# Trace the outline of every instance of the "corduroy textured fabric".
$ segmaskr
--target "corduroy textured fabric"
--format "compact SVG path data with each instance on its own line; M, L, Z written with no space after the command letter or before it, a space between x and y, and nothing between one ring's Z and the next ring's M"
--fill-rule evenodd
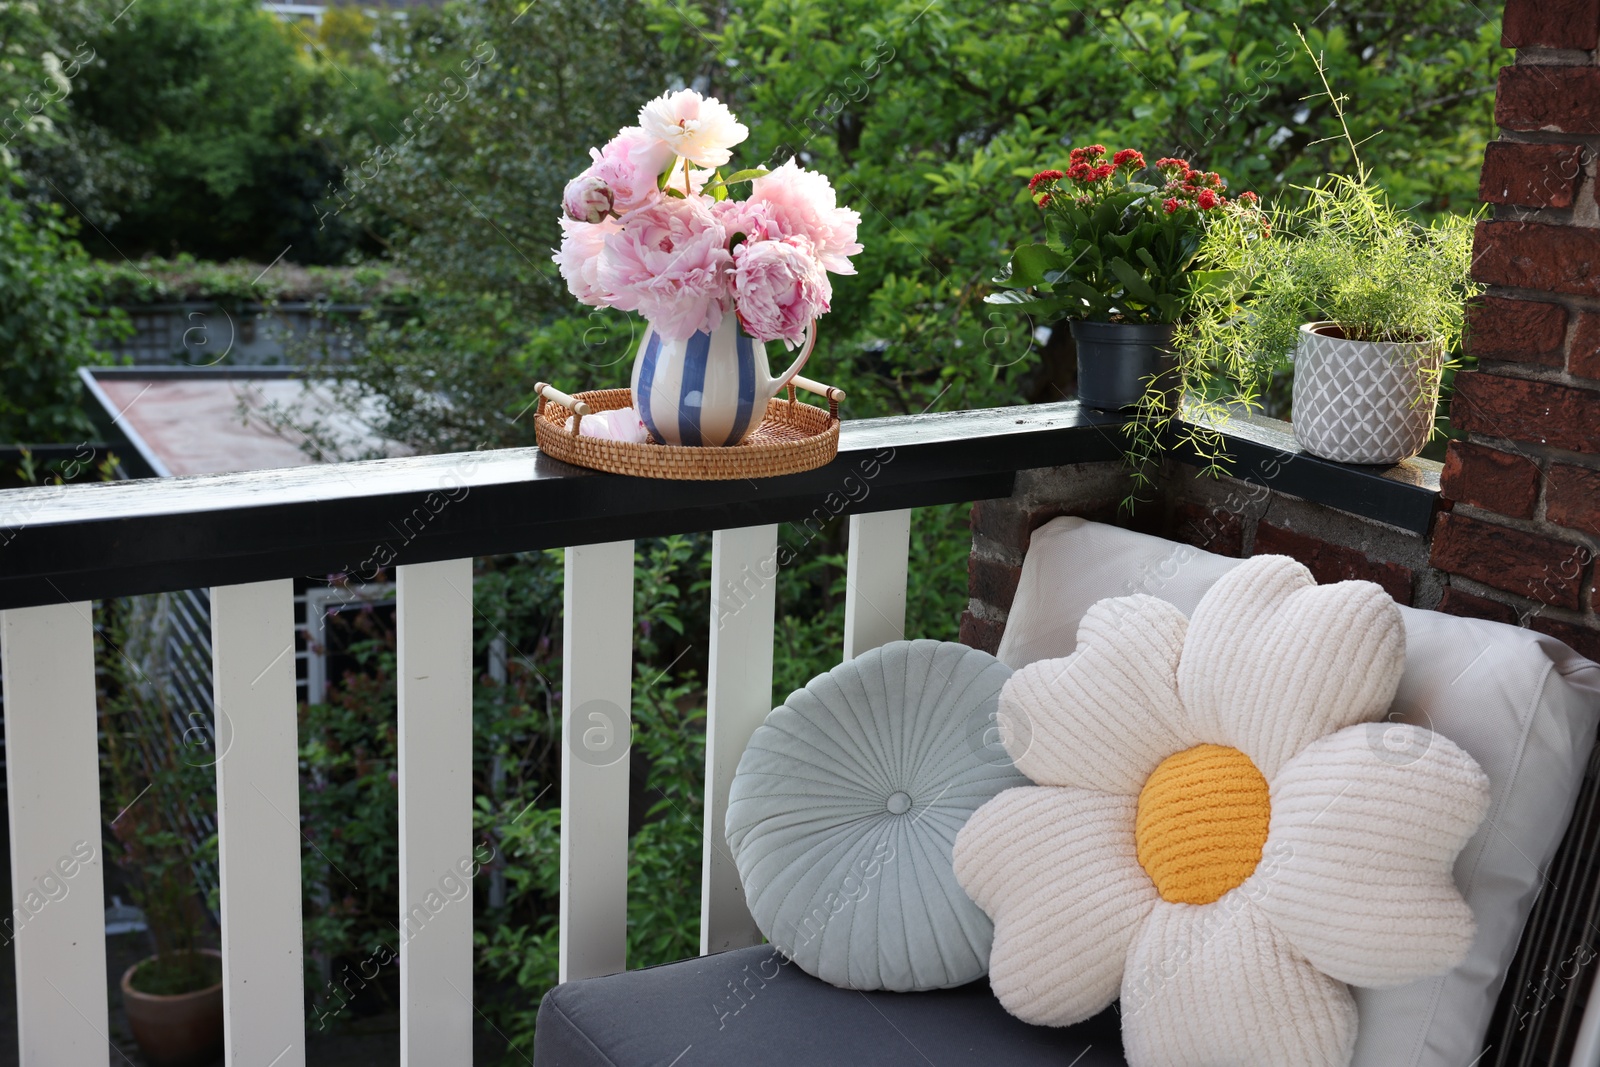
M1405 659L1400 611L1376 584L1352 581L1318 588L1302 564L1271 556L1250 559L1218 580L1187 621L1171 606L1144 595L1099 602L1084 616L1073 656L1026 665L1008 681L998 704L1009 751L1037 786L1009 790L978 809L956 840L956 878L995 922L990 983L1006 1008L1029 1022L1063 1026L1095 1014L1120 993L1129 1067L1281 1067L1285 1064L1349 1064L1356 1036L1356 1012L1347 981L1380 986L1406 982L1453 967L1471 946L1475 923L1452 879L1451 862L1488 810L1488 780L1471 757L1443 736L1412 726L1377 723L1394 697ZM1206 905L1163 901L1136 854L1138 794L1167 758L1205 744L1238 749L1270 784L1270 820L1261 860L1242 883Z
M769 940L808 973L846 989L908 991L962 986L986 974L992 924L955 883L950 855L956 834L973 811L1000 792L1029 782L985 747L1000 690L1011 672L988 654L955 642L895 641L858 656L813 679L768 716L743 752L730 791L725 834L753 919Z
M1268 831L1271 813L1269 785L1247 756L1236 748L1206 744L1184 750L1165 759L1148 778L1138 798L1135 832L1137 859L1165 901L1176 903L1210 904L1243 882L1258 866Z

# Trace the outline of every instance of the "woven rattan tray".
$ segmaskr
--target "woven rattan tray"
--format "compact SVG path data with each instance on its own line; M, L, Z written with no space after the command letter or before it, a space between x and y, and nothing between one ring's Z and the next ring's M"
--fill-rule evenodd
M796 473L825 465L837 455L839 432L838 405L845 395L842 391L795 375L788 387L788 399L770 399L762 424L740 445L727 447L695 447L623 442L578 434L583 415L633 406L629 388L582 392L570 397L545 383L536 385L539 402L535 423L536 442L543 453L570 464L624 475L679 480L721 480L748 479ZM796 385L828 399L828 410L795 401ZM576 413L571 431L565 424Z

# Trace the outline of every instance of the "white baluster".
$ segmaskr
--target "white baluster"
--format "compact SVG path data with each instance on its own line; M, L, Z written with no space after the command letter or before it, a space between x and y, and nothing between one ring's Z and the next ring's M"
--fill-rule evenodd
M4 677L4 710L11 855L12 909L0 929L15 945L20 1061L23 1067L106 1064L109 1039L93 637L89 602L0 611L0 671Z
M910 519L910 510L892 511L852 515L849 520L849 543L846 582L844 657L847 661L869 650L890 642L904 639Z
M301 835L298 810L298 755L292 582L288 579L211 589L217 747L217 792L227 1067L303 1067L305 1060L301 911Z
M559 942L559 981L617 973L625 968L627 904L627 846L633 614L633 541L573 547L566 550L564 612Z
M712 599L707 718L706 785L700 952L706 954L760 943L762 936L749 913L739 878L726 842L725 826L730 786L739 760L752 734L772 708L772 676L777 558L777 526L762 526L714 532L711 577Z
M473 1014L472 879L476 873L472 826L472 560L459 560L398 567L398 749L400 870L401 1065L407 1067L471 1063Z

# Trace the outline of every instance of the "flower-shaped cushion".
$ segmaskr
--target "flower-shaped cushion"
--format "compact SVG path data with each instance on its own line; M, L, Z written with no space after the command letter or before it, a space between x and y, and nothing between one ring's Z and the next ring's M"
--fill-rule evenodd
M1262 556L1221 577L1189 618L1167 603L1144 595L1100 601L1081 620L1077 650L1067 658L1036 662L1012 675L998 704L1001 734L1018 766L1037 785L1008 790L980 808L959 834L953 856L959 883L995 922L990 984L1006 1009L1030 1023L1064 1026L1088 1018L1120 996L1125 1049L1130 1067L1270 1066L1350 1063L1358 1019L1348 984L1383 988L1447 970L1464 957L1476 932L1473 916L1452 880L1451 863L1487 813L1489 782L1472 758L1443 736L1411 725L1381 723L1403 672L1404 634L1399 611L1379 586L1359 581L1317 587L1306 568L1285 557Z

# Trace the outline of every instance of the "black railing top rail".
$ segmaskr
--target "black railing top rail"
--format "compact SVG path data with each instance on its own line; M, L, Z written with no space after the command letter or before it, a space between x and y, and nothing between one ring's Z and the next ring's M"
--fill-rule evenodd
M843 425L838 458L819 470L757 481L677 482L605 475L565 465L530 448L413 457L208 476L30 488L0 492L0 609L299 576L366 578L393 565L783 522L820 523L841 515L1009 496L1017 470L1119 459L1121 452L1120 418L1065 403L849 421ZM1426 530L1436 498L1437 470L1414 464L1389 469L1344 467L1298 453L1280 425L1253 421L1228 428L1239 476L1407 529Z

